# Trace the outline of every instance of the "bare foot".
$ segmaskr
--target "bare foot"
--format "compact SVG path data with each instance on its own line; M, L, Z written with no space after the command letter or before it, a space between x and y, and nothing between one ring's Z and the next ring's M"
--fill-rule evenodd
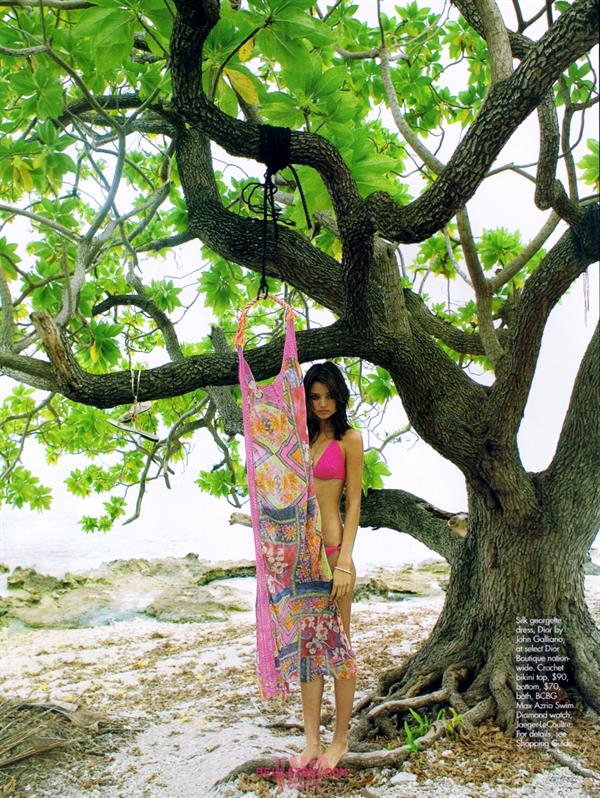
M336 739L334 738L326 750L318 759L316 764L316 768L321 771L325 771L336 767L338 763L348 751L347 739Z
M319 758L323 753L324 750L322 744L318 743L311 743L306 745L304 749L300 754L288 757L289 764L290 768L297 770L303 769L309 766L312 761Z

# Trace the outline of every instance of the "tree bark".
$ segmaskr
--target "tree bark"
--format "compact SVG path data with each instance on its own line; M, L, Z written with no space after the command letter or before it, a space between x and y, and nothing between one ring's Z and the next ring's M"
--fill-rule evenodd
M420 650L403 664L382 674L377 691L379 697L364 707L352 732L354 747L363 749L383 731L389 734L395 724L394 718L406 710L386 712L385 703L422 695L422 703L434 706L449 704L462 713L490 697L495 701L495 720L508 734L514 734L517 725L516 698L519 686L516 667L518 619L561 619L564 642L550 644L554 650L546 656L565 657L563 669L568 679L560 682L564 699L581 697L596 710L600 709L600 634L591 617L585 601L583 566L588 547L582 539L574 543L570 533L572 527L584 525L591 532L587 511L571 508L569 528L556 523L555 506L561 502L560 495L541 495L536 523L532 526L530 517L515 518L490 509L475 491L469 490L469 534L455 552L444 607L430 637ZM545 677L543 671L535 676L542 690Z

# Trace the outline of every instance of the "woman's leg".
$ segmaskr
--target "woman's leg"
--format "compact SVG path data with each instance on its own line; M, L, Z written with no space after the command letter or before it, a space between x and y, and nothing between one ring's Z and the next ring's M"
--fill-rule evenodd
M309 682L301 682L301 693L306 743L301 755L290 758L290 765L294 768L305 768L311 760L320 756L322 750L320 740L321 707L324 685L324 677L318 677Z
M334 679L334 685L336 712L336 722L333 737L330 744L323 755L319 759L318 766L323 769L334 768L348 750L348 731L351 720L356 682L356 675L346 679ZM356 570L352 562L352 580L350 589L347 595L337 600L340 612L343 627L350 643L350 623L353 588L356 580ZM338 560L339 551L329 555L329 562L332 570Z

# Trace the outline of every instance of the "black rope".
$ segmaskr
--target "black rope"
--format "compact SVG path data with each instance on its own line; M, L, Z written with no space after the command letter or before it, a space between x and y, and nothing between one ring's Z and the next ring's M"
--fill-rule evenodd
M266 275L267 237L269 216L273 222L274 238L278 238L278 220L291 226L293 222L281 219L281 209L276 205L275 198L277 188L273 181L274 174L284 168L289 166L298 187L308 228L312 228L305 197L296 171L290 161L291 130L289 128L266 125L259 125L260 142L259 147L259 158L267 166L263 183L253 182L247 185L242 191L242 199L251 211L261 215L263 220L263 229L261 277L257 298L268 296L268 287ZM262 203L256 200L256 191L263 191Z

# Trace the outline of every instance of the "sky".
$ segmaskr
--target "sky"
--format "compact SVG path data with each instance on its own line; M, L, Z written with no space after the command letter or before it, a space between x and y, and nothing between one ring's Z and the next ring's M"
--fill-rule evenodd
M599 311L598 302L599 290L597 265L589 268L589 309L586 319L584 296L584 278L580 278L552 312L544 335L540 357L519 435L519 448L526 469L536 471L548 466L554 450L578 366L594 328ZM197 526L199 533L218 542L229 529L233 551L240 552L239 539L248 533L228 528L228 517L233 509L222 499L217 500L202 494L194 484L199 468L209 468L220 457L208 433L201 431L195 435L185 471L177 464L171 492L159 481L149 484L140 520L136 524L144 525L147 535L164 535L167 529L191 524ZM440 508L457 512L467 508L464 480L458 469L413 435L408 435L403 441L387 448L384 452L393 475L386 480L386 486L400 488L419 495ZM536 210L532 199L533 185L509 171L484 182L468 206L475 236L486 228L504 226L511 230L520 229L524 242L534 237L547 215ZM82 461L73 457L64 458L58 466L48 467L38 446L28 445L24 462L55 490L55 511L72 516L94 513L93 500L84 502L68 494L61 481L71 468L82 467ZM497 164L536 161L538 142L536 117L532 115L499 155ZM199 339L209 331L212 314L198 302L183 323L183 340ZM178 249L164 266L166 272L185 274L198 266L198 243L192 243ZM402 426L406 420L400 402L396 401L382 428L392 430ZM449 135L439 156L446 160L456 143ZM458 282L451 291L457 301L464 295L465 287ZM12 387L11 380L0 377L0 396ZM428 282L428 291L445 296L445 284L435 287ZM597 135L597 124L586 130L582 140ZM376 5L373 0L362 7L370 14ZM128 534L129 527L117 527L114 534ZM252 173L258 165L239 162ZM547 246L561 234L564 228L559 228ZM18 516L24 520L30 515L24 510ZM576 161L585 150L580 147L576 154ZM407 247L404 255L410 260L411 249ZM13 511L0 510L9 519ZM241 556L250 556L244 544ZM481 381L489 381L489 375L481 375ZM383 0L383 9L393 4ZM429 2L432 10L441 4ZM509 2L501 2L499 7L511 6ZM215 150L215 154L233 160ZM24 226L23 239L28 235Z

